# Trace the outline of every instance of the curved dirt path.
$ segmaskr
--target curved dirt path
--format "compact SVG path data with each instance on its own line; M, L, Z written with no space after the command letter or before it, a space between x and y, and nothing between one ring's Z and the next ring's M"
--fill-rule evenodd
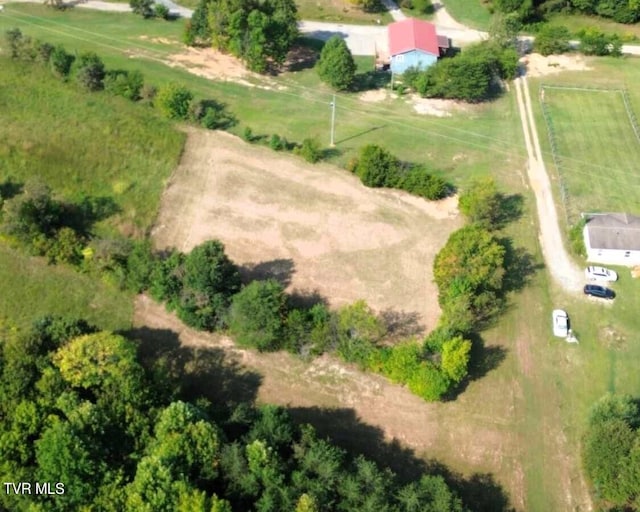
M539 239L545 262L553 279L566 291L576 293L582 290L583 276L577 266L573 263L564 246L559 224L556 207L553 198L550 181L542 155L537 131L532 109L529 89L526 76L519 76L514 82L519 111L523 129L528 157L527 171L530 183L535 195L540 230Z

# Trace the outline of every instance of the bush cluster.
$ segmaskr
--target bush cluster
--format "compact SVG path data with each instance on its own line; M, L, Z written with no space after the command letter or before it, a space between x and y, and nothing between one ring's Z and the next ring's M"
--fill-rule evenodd
M622 40L617 34L606 34L596 28L586 28L577 33L580 43L579 50L586 55L606 56L609 55L617 57L622 56Z
M435 200L443 198L449 193L450 187L443 179L431 173L426 167L403 163L388 151L377 145L372 144L362 147L358 158L351 161L348 167L350 171L355 173L365 186L378 188L383 187L400 189L430 200Z
M16 28L7 31L5 35L11 58L24 61L38 63L50 67L53 73L64 80L73 77L80 86L91 92L103 90L114 95L121 96L132 101L143 100L155 106L167 118L178 120L189 120L208 129L225 129L234 125L236 121L233 115L227 111L225 105L214 100L194 100L194 94L181 84L169 83L158 89L151 85L145 83L143 75L138 70L107 70L100 57L92 52L80 54L77 58L60 45L56 46L30 38Z
M478 102L489 99L494 95L495 85L498 79L510 79L516 76L519 56L513 47L504 47L489 41L470 46L454 57L442 59L425 70L410 68L403 75L403 81L422 96L450 99L456 99L471 102Z

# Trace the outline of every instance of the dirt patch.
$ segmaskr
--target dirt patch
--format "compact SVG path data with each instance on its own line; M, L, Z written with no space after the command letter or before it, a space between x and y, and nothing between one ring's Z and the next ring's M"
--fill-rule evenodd
M151 37L144 35L138 37L142 40L148 41L159 44L172 45L180 44L178 40L162 37Z
M526 66L528 76L537 77L558 74L564 71L573 71L592 70L587 65L584 57L580 55L559 55L543 56L535 52L524 57L519 61Z
M449 117L458 112L468 112L471 110L471 106L458 101L442 99L424 98L414 94L410 98L408 101L413 107L416 113L438 117Z
M384 89L373 90L367 91L358 96L360 100L366 102L380 102L385 100L388 96L388 92Z
M355 177L343 170L327 165L312 166L295 157L279 154L268 149L249 145L229 134L191 129L181 162L164 193L153 237L157 248L176 247L185 252L206 240L217 238L224 243L230 258L251 272L258 268L261 277L273 276L282 280L292 290L319 294L335 307L363 298L377 311L392 311L416 320L418 324L430 329L434 327L440 312L432 272L433 259L452 231L462 224L457 212L457 198L453 197L437 202L429 202L399 191L367 189Z
M183 68L191 73L208 79L233 81L243 85L252 86L255 85L247 80L252 78L264 82L265 78L258 75L247 70L239 59L227 54L222 53L210 48L197 48L185 47L184 51L168 56L164 62L170 66Z

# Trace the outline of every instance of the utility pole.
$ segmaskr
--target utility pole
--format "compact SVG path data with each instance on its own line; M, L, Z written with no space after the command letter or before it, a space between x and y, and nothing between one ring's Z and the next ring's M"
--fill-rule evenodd
M334 93L333 97L333 101L330 103L331 109L332 107L331 122L330 148L331 147L335 147L334 138L335 124L336 102L336 96Z

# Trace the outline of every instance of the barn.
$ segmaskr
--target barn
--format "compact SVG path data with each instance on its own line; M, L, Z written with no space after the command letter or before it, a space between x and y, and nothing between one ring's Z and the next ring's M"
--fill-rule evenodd
M630 266L640 265L640 217L624 213L606 213L602 214L584 214L586 222L583 232L584 242L587 253L587 260L595 263Z
M434 25L428 22L411 18L390 24L388 30L390 65L391 71L396 74L401 74L411 67L418 67L424 69L434 64L440 56L444 54L449 49L450 41L446 36L438 36Z

